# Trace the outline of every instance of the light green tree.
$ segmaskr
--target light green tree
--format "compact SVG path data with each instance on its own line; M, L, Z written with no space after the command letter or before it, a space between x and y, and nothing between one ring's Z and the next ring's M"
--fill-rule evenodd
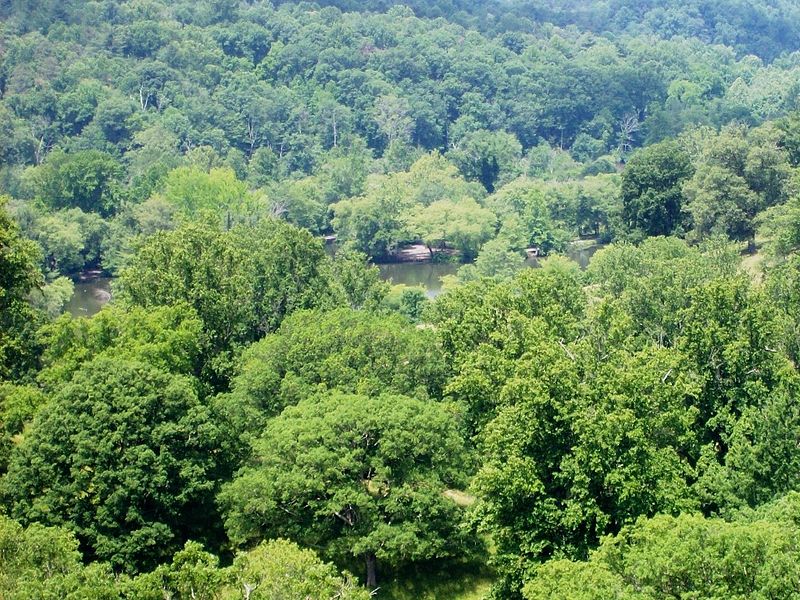
M496 216L489 210L481 207L475 200L465 198L457 201L449 200L439 200L425 207L421 207L409 216L409 228L428 248L433 257L435 247L444 248L448 243L460 252L464 260L469 260L476 256L483 243L491 238L495 230Z

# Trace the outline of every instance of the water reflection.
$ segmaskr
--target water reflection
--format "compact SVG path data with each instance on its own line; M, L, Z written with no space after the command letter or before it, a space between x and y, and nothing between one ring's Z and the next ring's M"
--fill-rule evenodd
M441 293L442 284L441 277L448 275L455 275L460 265L452 263L424 263L414 262L412 263L395 263L378 265L382 279L397 285L420 286L424 287L429 298L433 298Z
M434 298L442 292L442 277L455 274L461 265L452 263L430 263L410 262L378 265L382 279L396 285L423 286L429 298ZM75 316L93 316L107 303L111 296L111 278L99 277L93 279L76 283L73 296L66 306L66 311ZM595 244L587 247L570 246L565 255L578 263L583 270L587 267L593 254L603 246ZM539 267L541 259L530 258L525 261L530 268Z
M74 286L74 292L72 297L65 307L65 311L76 317L85 316L92 316L98 312L110 299L111 295L111 278L105 277L99 277L89 280L76 282Z
M439 295L442 290L441 278L446 275L454 275L461 265L452 263L441 263L437 264L413 262L405 263L382 264L378 265L383 280L388 281L396 285L401 284L412 286L423 286L429 298L433 298ZM579 264L581 269L586 269L593 255L602 245L597 244L580 246L572 243L564 254ZM541 258L529 257L524 263L531 268L538 268L541 264Z

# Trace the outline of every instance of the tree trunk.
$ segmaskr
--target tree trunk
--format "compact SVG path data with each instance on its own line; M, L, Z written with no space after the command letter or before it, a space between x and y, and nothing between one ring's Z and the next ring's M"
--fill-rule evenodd
M365 556L367 573L366 584L368 588L373 589L377 586L376 568L377 560L375 554L371 552L367 552Z

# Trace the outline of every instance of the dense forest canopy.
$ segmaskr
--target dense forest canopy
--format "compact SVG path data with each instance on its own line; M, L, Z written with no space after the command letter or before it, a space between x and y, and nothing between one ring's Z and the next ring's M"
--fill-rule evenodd
M457 600L791 598L800 595L800 373L800 7L791 0L635 0L327 1L1 0L0 5L0 597L12 599L447 599ZM386 280L378 264L452 266L439 294ZM100 275L112 278L112 300L95 315L76 317L65 309L77 285ZM571 258L577 249L594 255L580 266Z

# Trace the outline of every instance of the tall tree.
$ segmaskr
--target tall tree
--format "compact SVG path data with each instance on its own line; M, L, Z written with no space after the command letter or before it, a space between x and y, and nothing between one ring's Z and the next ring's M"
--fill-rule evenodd
M27 302L27 296L33 288L43 285L44 281L39 267L41 260L41 251L35 243L23 238L16 223L12 220L7 210L7 198L0 196L0 380L20 377L36 366L38 352L35 341L36 324L41 322L42 315L33 309Z
M682 225L685 200L683 194L682 185L693 173L690 157L683 151L677 142L663 142L645 148L635 153L626 164L622 177L623 220L630 229L639 229L648 236L667 235L675 233Z
M267 423L262 438L255 444L255 457L221 493L219 499L226 513L225 522L230 538L238 545L282 535L307 545L321 548L325 556L342 561L364 559L367 587L375 588L379 561L389 566L430 559L455 556L463 552L464 536L458 529L459 507L443 494L448 488L463 485L467 453L453 417L444 405L398 396L353 396L334 392L325 396L308 398Z
M191 537L217 543L215 527L209 527L209 515L214 515L214 491L226 471L225 434L216 424L208 408L200 403L190 378L171 374L139 361L101 357L82 366L67 384L61 387L39 413L24 440L14 452L1 488L11 515L26 523L37 522L67 526L75 531L88 558L109 561L116 569L131 572L153 568Z

